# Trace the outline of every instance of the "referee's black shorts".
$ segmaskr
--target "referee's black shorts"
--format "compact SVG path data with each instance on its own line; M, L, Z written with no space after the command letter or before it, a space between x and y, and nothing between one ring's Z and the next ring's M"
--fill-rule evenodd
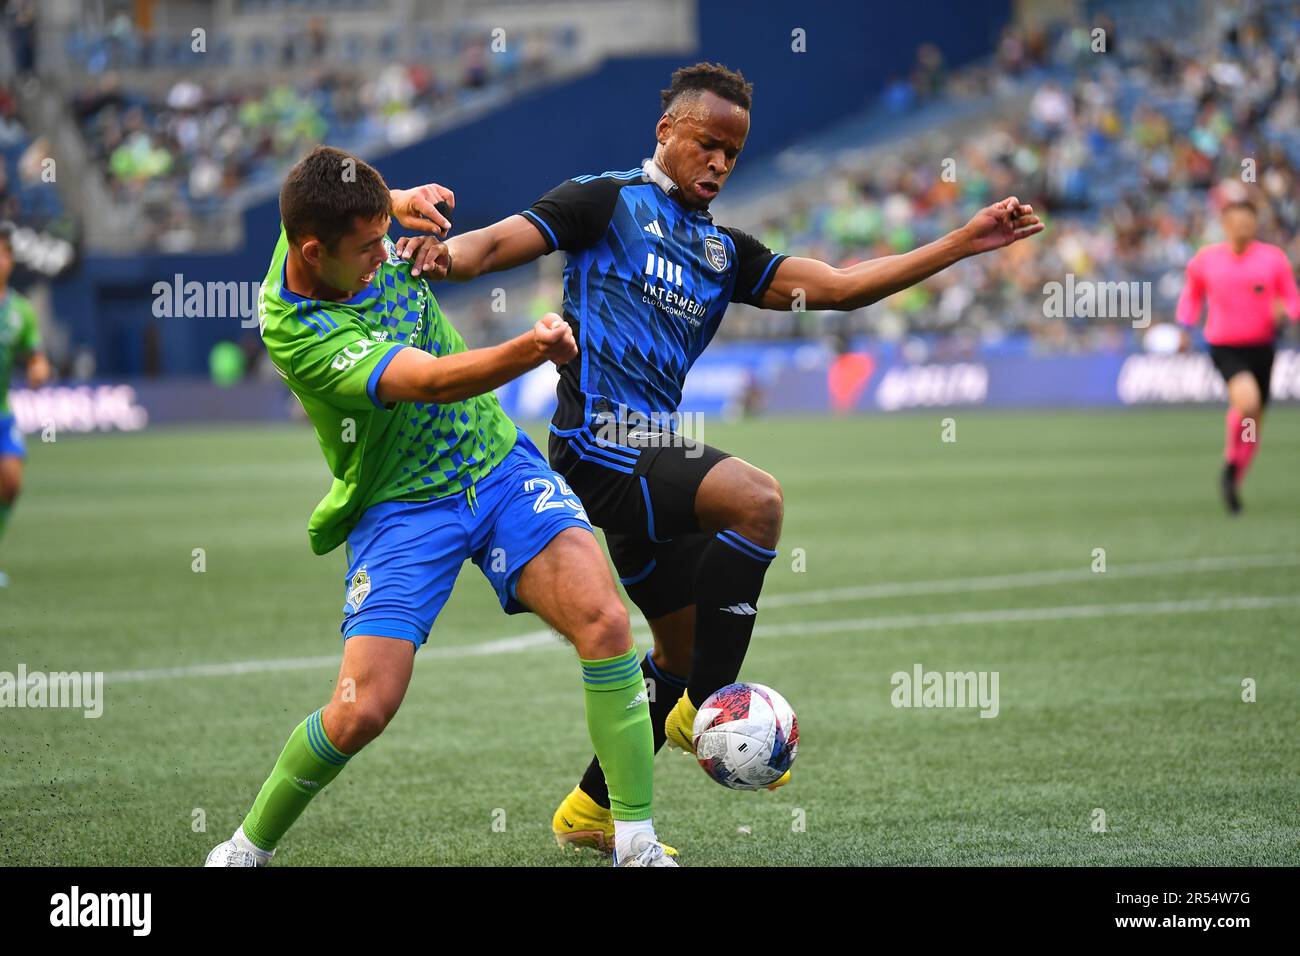
M1231 346L1210 344L1209 350L1212 361L1226 382L1241 372L1250 372L1257 381L1263 405L1269 402L1272 369L1275 357L1275 348L1272 344L1249 346Z
M643 427L593 430L589 425L562 435L551 431L548 451L551 466L562 475L581 500L592 523L604 530L612 561L626 592L649 621L695 603L694 577L700 556L713 534L701 531L695 512L695 496L706 474L719 462L732 456L711 446L670 433Z

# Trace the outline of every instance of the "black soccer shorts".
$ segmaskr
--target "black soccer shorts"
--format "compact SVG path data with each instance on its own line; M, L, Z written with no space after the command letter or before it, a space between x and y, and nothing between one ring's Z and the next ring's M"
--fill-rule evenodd
M1212 361L1226 382L1243 371L1251 373L1256 379L1264 406L1268 403L1271 385L1271 375L1275 357L1275 347L1271 344L1251 346L1231 346L1210 344L1209 350Z
M699 558L713 534L701 530L695 514L695 496L705 476L716 464L732 455L706 444L650 428L632 427L593 431L590 425L561 434L551 431L548 450L551 466L563 477L582 502L593 524L603 529L615 569L630 598L649 621L695 603L695 573Z

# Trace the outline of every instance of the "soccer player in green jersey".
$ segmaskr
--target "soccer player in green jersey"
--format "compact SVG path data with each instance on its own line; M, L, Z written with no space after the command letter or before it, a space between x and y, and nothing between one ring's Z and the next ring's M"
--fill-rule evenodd
M580 658L589 733L609 780L615 824L616 860L623 865L675 866L670 853L656 838L651 819L653 741L645 691L626 613L581 503L529 439L504 413L491 390L548 361L564 364L577 352L570 328L556 315L547 316L524 335L490 348L469 350L442 313L423 278L414 277L386 235L392 215L406 226L426 229L439 220L429 194L455 201L441 186L391 193L377 171L343 151L320 146L290 170L280 193L282 231L259 295L260 331L273 363L309 414L334 484L310 517L308 535L313 552L321 555L347 543L342 663L333 698L296 727L238 831L208 855L208 866L264 866L288 828L311 801L394 717L410 680L415 651L424 643L465 559L473 560L493 586L506 613L532 611L572 642Z
M2 538L22 485L25 455L24 439L8 401L8 393L13 367L22 361L30 387L38 388L48 381L50 374L49 362L41 351L37 319L30 301L10 288L8 283L14 264L11 241L8 233L0 230L0 538ZM8 586L8 577L0 571L0 587Z

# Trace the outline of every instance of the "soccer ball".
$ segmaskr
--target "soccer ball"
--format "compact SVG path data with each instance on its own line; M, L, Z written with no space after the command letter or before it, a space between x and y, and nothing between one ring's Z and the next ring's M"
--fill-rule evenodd
M738 790L755 790L767 787L781 777L792 765L798 749L798 727L796 717L788 702L772 688L760 684L740 682L726 686L713 694L699 707L693 727L694 742L698 761L708 775L723 786Z

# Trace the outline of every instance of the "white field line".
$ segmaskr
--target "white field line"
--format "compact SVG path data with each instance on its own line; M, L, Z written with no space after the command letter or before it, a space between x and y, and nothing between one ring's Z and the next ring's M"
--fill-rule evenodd
M250 673L278 672L329 667L338 668L341 658L341 645L338 654L284 659L268 659L162 668L158 669L107 672L104 681L118 683L172 678L229 676ZM550 644L562 644L564 639L548 629L521 635L467 645L439 647L428 644L420 650L420 657L431 657L441 659L496 655L526 650Z
M982 624L1036 622L1138 615L1203 613L1234 610L1264 610L1282 607L1300 607L1300 595L1269 596L1065 606L1034 608L1011 608L974 611L806 622L801 624L756 626L755 636L769 637L796 636L854 631L871 631Z
M902 615L800 623L796 625L757 625L754 635L764 637L980 624L1060 620L1148 614L1204 613L1225 610L1257 610L1300 605L1300 596L1266 596L1026 608L1010 608L922 615ZM1199 559L1135 565L1098 574L1085 569L897 583L770 595L763 598L762 608L818 605L840 601L880 599L886 597L996 590L1105 577L1127 578L1167 574L1300 565L1299 555L1260 555ZM105 673L108 684L192 677L215 677L333 667L339 667L340 654L296 658L253 660ZM443 647L426 644L419 654L424 658L449 659L506 654L549 646L563 646L563 639L550 629L466 645ZM644 627L633 631L637 638L649 637Z
M895 597L1002 590L1089 580L1098 581L1115 578L1123 579L1160 576L1172 574L1300 566L1300 554L1279 554L1275 555L1226 556L1118 566L1104 573L1094 572L1089 567L988 576L915 581L763 595L760 610L787 606L881 599Z

